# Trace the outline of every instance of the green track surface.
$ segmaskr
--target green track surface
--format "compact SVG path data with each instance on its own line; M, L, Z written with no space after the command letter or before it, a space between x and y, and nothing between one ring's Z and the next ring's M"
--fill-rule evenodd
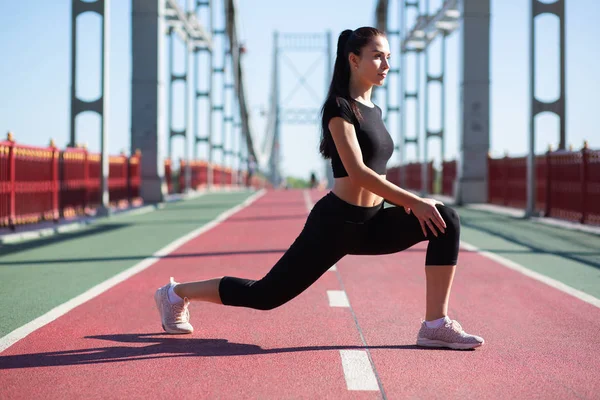
M600 299L600 236L513 217L464 208L456 208L461 218L461 240L473 245L484 251L494 253L522 265L527 268L562 282L576 289Z
M166 204L165 208L138 215L122 215L101 219L81 230L27 242L3 245L0 249L0 337L44 314L53 308L79 295L94 286L131 267L177 239L211 221L221 213L243 202L254 192L244 192L207 194L196 199Z

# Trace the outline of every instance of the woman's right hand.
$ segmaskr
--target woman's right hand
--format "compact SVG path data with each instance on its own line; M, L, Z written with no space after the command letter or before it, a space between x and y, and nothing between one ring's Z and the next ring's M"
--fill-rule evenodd
M426 225L427 225L437 238L438 233L434 227L437 227L441 233L445 232L446 225L441 215L436 207L436 204L444 204L438 200L427 198L420 198L408 207L418 219L425 237L427 237Z

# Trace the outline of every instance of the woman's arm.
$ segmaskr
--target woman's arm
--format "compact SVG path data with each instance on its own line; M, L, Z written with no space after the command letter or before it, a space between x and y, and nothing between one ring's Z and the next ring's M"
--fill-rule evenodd
M356 135L354 126L341 118L337 117L331 119L329 123L329 128L336 146L338 153L351 181L356 184L382 197L392 204L400 206L411 207L421 198L401 188L385 179L364 164L360 147Z

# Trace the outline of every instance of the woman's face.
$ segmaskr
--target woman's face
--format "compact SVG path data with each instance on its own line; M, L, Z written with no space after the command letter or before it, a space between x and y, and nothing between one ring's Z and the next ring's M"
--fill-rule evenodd
M370 43L362 48L360 58L353 54L351 56L351 68L358 79L372 85L382 86L388 71L390 67L389 63L390 53L388 40L383 36L376 36Z

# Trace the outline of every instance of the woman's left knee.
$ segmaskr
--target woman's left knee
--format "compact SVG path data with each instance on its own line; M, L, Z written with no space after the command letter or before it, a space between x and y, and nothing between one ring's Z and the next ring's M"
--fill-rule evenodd
M453 235L460 236L460 218L458 213L454 209L444 205L438 204L436 206L446 225L445 234L448 235Z
M438 204L436 206L446 225L445 233L440 235L436 238L431 240L427 252L426 261L426 265L456 265L458 256L460 237L460 218L457 212L453 209L447 206Z

